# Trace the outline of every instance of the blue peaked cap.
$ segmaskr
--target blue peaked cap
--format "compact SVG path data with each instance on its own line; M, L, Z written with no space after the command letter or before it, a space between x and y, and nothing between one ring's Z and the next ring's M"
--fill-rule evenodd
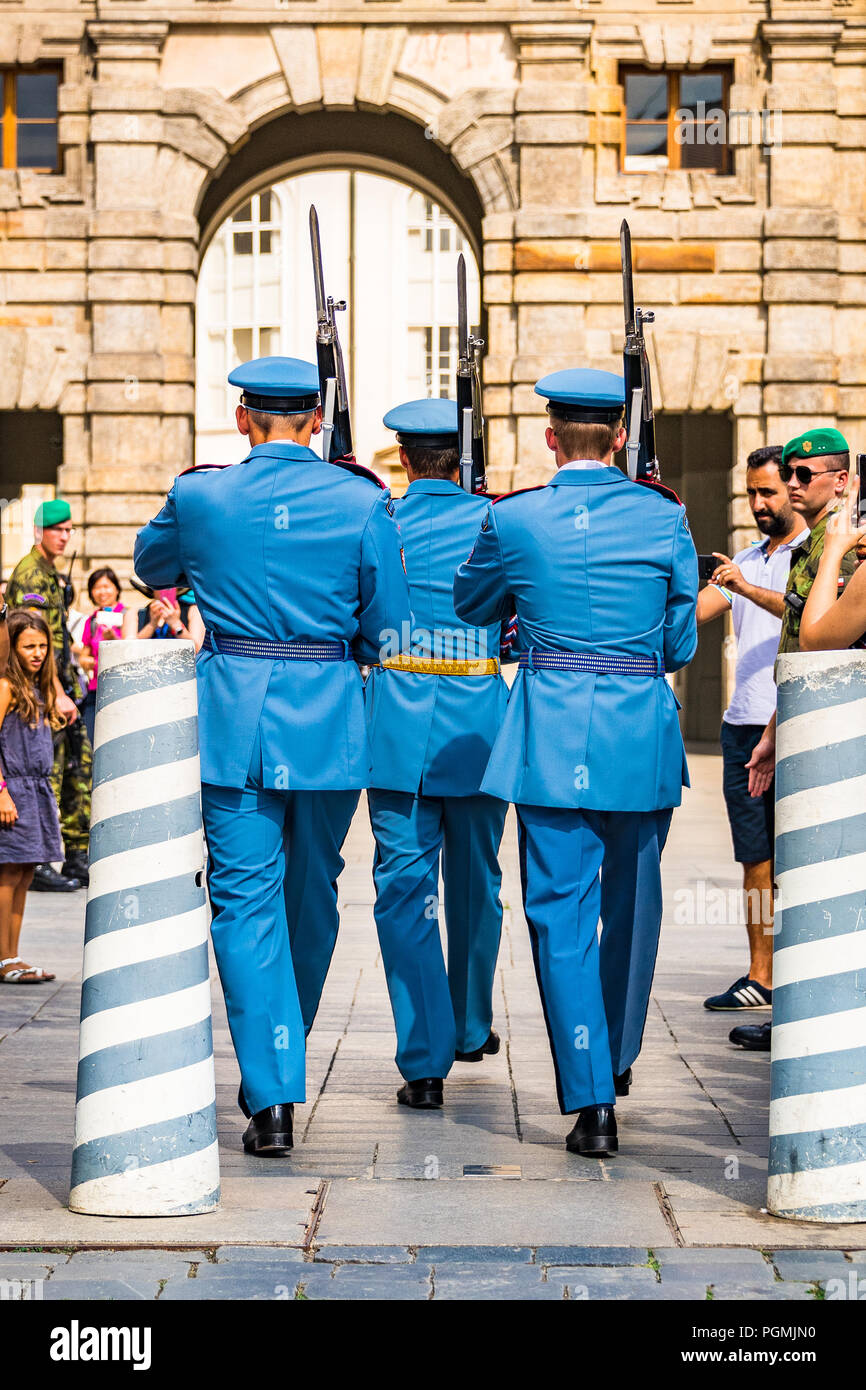
M588 423L614 423L622 415L625 395L623 378L618 374L598 370L581 368L560 370L544 377L535 384L535 393L548 399L548 408L565 419Z
M383 422L386 427L397 432L398 441L403 445L433 448L454 448L458 441L458 411L456 401L444 398L430 398L407 402L392 408L384 417Z
M319 404L319 382L317 366L301 359L279 356L267 356L251 360L236 367L228 376L229 383L242 389L242 404L251 409L274 414L294 414L313 410Z

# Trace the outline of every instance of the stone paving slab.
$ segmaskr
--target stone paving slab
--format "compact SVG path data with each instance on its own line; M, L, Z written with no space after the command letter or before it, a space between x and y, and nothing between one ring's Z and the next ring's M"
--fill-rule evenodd
M361 1183L339 1179L331 1183L317 1234L319 1245L354 1243L430 1243L475 1245L485 1243L484 1237L494 1230L503 1243L552 1244L559 1241L592 1245L624 1244L629 1240L656 1247L675 1243L652 1186L639 1184L625 1186L596 1182L582 1184L498 1182L474 1183L463 1181Z
M115 1246L131 1244L160 1247L216 1245L233 1241L269 1244L276 1242L300 1245L311 1217L317 1189L309 1179L284 1175L274 1170L263 1184L253 1175L223 1174L221 1206L213 1212L189 1217L157 1218L100 1217L69 1212L67 1207L68 1175L45 1183L13 1178L0 1187L0 1242L11 1246L37 1243L76 1246Z

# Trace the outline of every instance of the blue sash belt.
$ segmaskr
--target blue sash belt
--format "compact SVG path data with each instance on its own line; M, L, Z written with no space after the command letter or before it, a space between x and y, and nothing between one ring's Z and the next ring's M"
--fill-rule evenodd
M520 669L548 669L566 671L664 677L665 673L663 659L655 656L644 657L615 656L589 652L578 652L531 648L520 655L518 664Z
M277 641L266 639L225 636L207 632L201 649L217 654L276 660L292 660L330 662L352 660L352 655L347 641L331 641L313 642L297 640L287 641Z

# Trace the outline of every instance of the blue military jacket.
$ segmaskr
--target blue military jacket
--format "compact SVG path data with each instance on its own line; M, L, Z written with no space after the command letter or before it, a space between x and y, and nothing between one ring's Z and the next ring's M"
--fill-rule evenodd
M469 560L458 570L454 591L456 612L467 621L490 623L504 615L510 594L516 602L521 652L532 647L625 656L658 656L672 672L689 662L696 651L697 558L683 507L629 480L618 468L601 465L560 470L546 486L505 497L490 509ZM519 670L511 692L507 713L482 784L482 790L519 804L639 811L677 806L688 777L675 696L664 678L546 670Z
M476 676L421 674L379 668L371 673L367 686L368 727L373 754L372 787L437 796L465 796L477 794L491 750L505 712L507 689L500 675ZM501 625L498 616L480 628L464 624L455 613L452 596L455 571L468 555L488 505L484 498L470 495L448 480L417 478L394 504L402 537L414 619L410 651L417 656L457 659L498 657Z
M188 579L208 630L218 635L281 640L342 640L352 645L359 661L378 661L382 635L411 621L409 595L391 497L367 479L322 461L312 450L286 441L255 446L243 463L223 469L193 470L177 478L160 513L139 532L135 549L135 571L147 584L172 585L182 572ZM197 662L203 782L241 788L250 774L256 783L291 790L360 788L369 784L370 752L366 736L362 677L354 660L342 662L284 661L201 652Z

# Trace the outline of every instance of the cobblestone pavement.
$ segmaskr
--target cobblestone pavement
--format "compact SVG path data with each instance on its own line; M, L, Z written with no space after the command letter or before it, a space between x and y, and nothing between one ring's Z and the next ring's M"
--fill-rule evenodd
M692 757L693 786L675 820L665 858L666 913L652 1005L631 1095L619 1103L620 1154L604 1161L580 1160L563 1148L570 1121L556 1109L552 1069L520 902L513 817L509 820L503 854L505 921L496 986L495 1023L505 1045L480 1065L454 1065L440 1112L412 1112L397 1106L392 1023L372 920L371 838L363 800L350 835L341 885L343 928L308 1052L308 1100L296 1109L296 1147L288 1160L250 1159L239 1146L244 1122L235 1105L238 1076L217 981L213 993L222 1176L222 1206L207 1216L141 1220L74 1215L67 1210L74 1104L84 896L30 895L21 946L28 960L58 971L52 985L0 988L0 1275L2 1296L125 1298L406 1298L805 1299L866 1297L866 1228L781 1221L764 1213L769 1058L733 1049L726 1037L737 1016L706 1013L701 1000L738 977L746 964L737 867L731 860L718 757Z

